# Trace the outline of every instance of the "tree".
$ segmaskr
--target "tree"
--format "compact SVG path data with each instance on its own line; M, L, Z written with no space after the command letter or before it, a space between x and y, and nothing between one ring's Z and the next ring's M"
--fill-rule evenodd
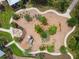
M57 29L57 27L53 25L54 26L50 26L48 30L48 31L50 35L54 35L56 33Z
M78 24L78 19L74 17L73 17L69 19L68 18L67 22L70 27L72 27Z
M64 54L67 53L65 46L61 46L60 48L60 52Z

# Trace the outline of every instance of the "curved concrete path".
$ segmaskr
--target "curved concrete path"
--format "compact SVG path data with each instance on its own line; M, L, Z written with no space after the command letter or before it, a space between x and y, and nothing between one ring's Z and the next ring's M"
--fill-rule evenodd
M70 18L70 16L71 18L70 13L76 5L78 1L79 0L73 0L73 1L67 10L66 13L62 14L61 14L54 10L48 10L44 12L40 12L37 8L30 8L26 9L26 11L28 10L35 9L38 13L43 14L48 12L52 12L56 13L56 14L61 16ZM73 28L66 36L64 40L66 41L64 41L66 48L67 46L66 42L67 40L67 38L70 34L71 33L74 31L75 27L73 27ZM11 31L12 31L10 27L10 30L5 29L1 28L0 27L0 31L2 31L9 32L12 36L13 38L13 35ZM32 54L36 54L42 52L44 52L49 54L51 54L45 51L38 51L36 52L31 52ZM18 44L19 43L14 42L18 47L18 48L23 51L25 50L21 48ZM53 55L60 55L62 53L50 53ZM68 53L71 57L73 59L73 57L68 51ZM12 22L12 18L11 17L10 24ZM12 42L7 45L14 43ZM20 10L16 12L16 13L20 11L22 11ZM23 9L21 10L25 10L25 9Z

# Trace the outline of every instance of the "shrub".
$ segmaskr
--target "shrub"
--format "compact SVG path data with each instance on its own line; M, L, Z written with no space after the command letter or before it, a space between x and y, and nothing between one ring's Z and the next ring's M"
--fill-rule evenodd
M47 32L43 31L40 33L41 38L42 37L43 38L47 38Z
M53 2L52 4L53 0L48 0L48 4L49 6L53 6Z
M20 19L20 16L16 14L13 14L13 19L16 20Z
M54 26L50 26L48 31L50 35L54 35L56 33L57 29L57 27L53 25Z
M35 30L38 34L39 33L43 32L43 30L39 25L35 25Z
M2 24L0 22L0 27L2 27Z
M68 47L72 49L72 50L76 50L75 49L77 45L76 42L77 44L76 38L73 36L71 36L68 41L69 43L68 42Z
M68 22L68 26L72 27L78 24L78 19L74 17L73 17L69 19L68 18L67 24Z
M47 48L43 45L38 48L42 51L46 49Z
M43 31L43 30L39 25L35 25L35 31L40 34L41 37L43 38L47 38L47 32Z
M44 16L38 15L38 17L36 18L38 18L40 22L42 22L43 25L47 25L47 20Z
M32 17L31 19L30 15L27 14L23 17L28 21L32 21Z
M48 53L49 52L53 52L54 50L54 46L52 45L48 45L47 48Z
M21 0L18 2L18 6L21 8L25 8L25 5L22 0Z
M31 0L31 3L36 5L40 4L38 5L47 5L47 1L49 0Z
M60 52L64 54L65 53L67 53L65 46L61 46L60 48Z

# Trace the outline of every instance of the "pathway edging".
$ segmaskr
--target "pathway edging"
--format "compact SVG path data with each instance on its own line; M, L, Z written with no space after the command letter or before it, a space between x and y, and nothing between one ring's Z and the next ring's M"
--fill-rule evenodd
M51 9L44 12L39 11L37 8L35 8L31 7L33 8L23 9L22 9L16 12L17 13L24 10L28 11L29 10L35 9L38 13L43 14L50 12L53 12L60 16L67 17L67 18L71 18L70 14L71 10L69 9L67 9L66 13L62 14L57 12L58 11L52 10ZM50 53L46 51L38 51L34 52L30 52L31 54L35 54L43 52L43 53L47 53L53 55L61 55L61 53ZM75 25L72 30L67 34L64 40L64 44L66 48L67 46L67 42L66 44L67 38L75 29L76 27ZM0 27L0 31L4 31L10 33L12 37L13 39L14 37L12 32L12 28L9 29L9 30L1 28ZM14 42L11 42L7 45L13 44L11 43L15 43L20 50L24 52L25 52L23 48L21 48L17 42L13 41ZM72 54L68 52L68 55L72 56L71 57L71 59L73 59L73 58ZM10 23L11 23L13 19L11 17ZM73 0L72 4L74 1L75 0ZM70 7L72 5L71 3ZM72 9L72 8L71 7L71 9Z
M65 37L64 42L65 47L67 47L67 39L70 34L75 30L76 26L74 26L72 30L69 32L68 33ZM73 59L73 55L68 51L68 55L72 56L71 57L71 59Z

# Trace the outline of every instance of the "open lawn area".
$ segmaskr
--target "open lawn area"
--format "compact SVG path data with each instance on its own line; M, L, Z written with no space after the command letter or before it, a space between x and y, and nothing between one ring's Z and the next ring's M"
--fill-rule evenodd
M24 56L23 52L14 44L13 43L10 47L12 51L14 54L15 55L20 56Z
M7 32L4 32L0 31L0 39L7 40L9 42L11 42L13 40L11 34Z
M10 27L10 19L12 15L14 12L12 8L7 5L5 6L3 7L5 7L5 11L1 12L0 13L0 24L2 28L4 28L9 29Z
M0 59L5 59L3 55L1 58L0 56Z

